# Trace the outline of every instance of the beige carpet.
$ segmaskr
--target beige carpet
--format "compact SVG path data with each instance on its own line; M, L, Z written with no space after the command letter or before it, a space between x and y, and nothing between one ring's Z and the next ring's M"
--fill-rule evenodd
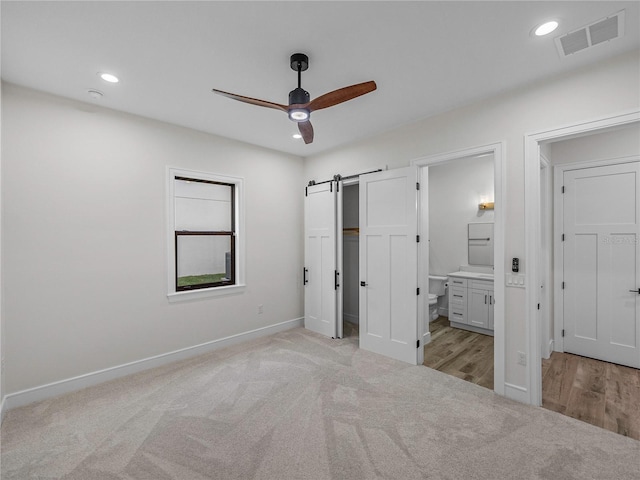
M164 480L241 479L538 479L640 479L640 442L543 409L530 407L499 397L486 389L421 366L411 366L357 349L356 339L332 340L297 329L143 373L9 412L2 427L2 479Z

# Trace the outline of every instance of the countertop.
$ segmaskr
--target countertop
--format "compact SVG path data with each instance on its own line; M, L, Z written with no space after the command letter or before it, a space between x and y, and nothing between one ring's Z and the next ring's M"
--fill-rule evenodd
M448 273L448 277L466 278L467 279L479 280L494 281L494 274L473 272L465 271L458 271L456 272Z

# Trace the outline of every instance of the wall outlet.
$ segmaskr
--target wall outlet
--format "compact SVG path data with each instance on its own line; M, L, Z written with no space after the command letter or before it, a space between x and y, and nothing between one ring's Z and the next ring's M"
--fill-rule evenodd
M257 313L259 314L263 314L263 306L261 303L259 306L258 304Z
M526 353L519 351L517 353L517 362L519 365L526 366L527 364L527 362Z

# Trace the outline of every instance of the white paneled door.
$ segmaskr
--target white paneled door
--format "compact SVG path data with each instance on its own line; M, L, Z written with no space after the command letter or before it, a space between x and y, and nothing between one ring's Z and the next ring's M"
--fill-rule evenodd
M417 170L414 166L362 175L359 182L360 228L360 294L359 298L360 320L360 348L414 364L418 362L418 346L417 303L418 299L417 262Z
M332 181L307 187L305 195L305 264L304 271L305 297L305 328L330 337L337 337L337 330L338 316L337 299L337 204L336 183Z
M620 164L564 171L563 218L564 235L563 252L563 285L564 351L632 367L640 368L640 331L639 304L640 300L639 253L640 225L639 220L640 204L638 183L640 179L640 162Z

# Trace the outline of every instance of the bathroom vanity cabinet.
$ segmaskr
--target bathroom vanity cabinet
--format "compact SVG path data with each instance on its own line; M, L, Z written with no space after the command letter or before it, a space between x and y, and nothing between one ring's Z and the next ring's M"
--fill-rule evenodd
M449 319L452 327L461 328L481 333L493 335L494 302L495 304L493 275L487 274L479 274L472 272L455 272L449 275Z

